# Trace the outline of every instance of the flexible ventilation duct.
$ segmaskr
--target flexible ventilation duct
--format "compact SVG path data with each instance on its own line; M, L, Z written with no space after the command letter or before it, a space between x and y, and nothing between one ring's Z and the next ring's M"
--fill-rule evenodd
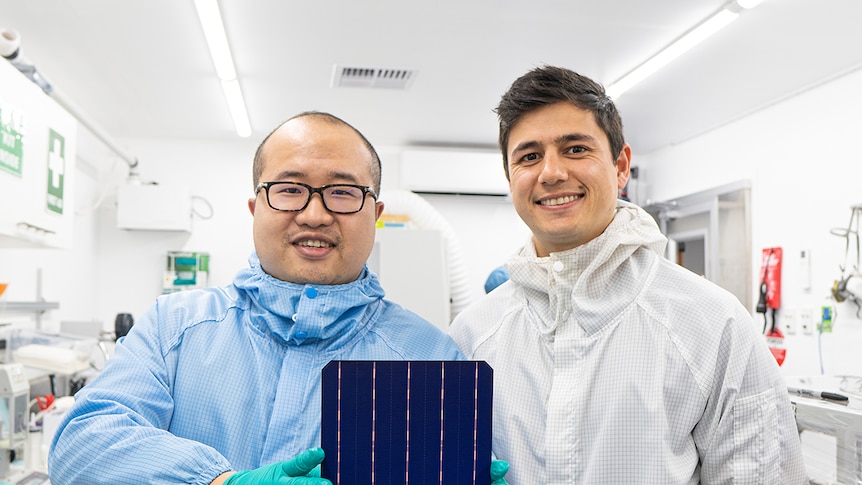
M385 212L392 214L401 214L409 216L411 222L419 229L425 229L440 230L445 240L448 271L451 292L450 321L470 303L470 293L462 251L459 240L450 224L433 206L420 196L412 192L398 189L393 190L389 189L383 191L380 198L385 204Z

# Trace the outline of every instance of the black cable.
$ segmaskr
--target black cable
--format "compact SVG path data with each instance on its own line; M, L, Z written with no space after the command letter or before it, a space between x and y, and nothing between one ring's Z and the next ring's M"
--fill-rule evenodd
M768 291L768 287L765 281L761 283L758 302L756 308L756 312L765 314L767 309L766 300L766 296Z

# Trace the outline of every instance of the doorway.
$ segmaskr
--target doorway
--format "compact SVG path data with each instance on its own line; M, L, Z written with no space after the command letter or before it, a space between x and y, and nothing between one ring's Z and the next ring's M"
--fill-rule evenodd
M746 308L752 308L752 256L750 220L750 189L747 180L663 202L649 204L645 208L657 221L663 233L668 237L667 258L723 287L735 295Z

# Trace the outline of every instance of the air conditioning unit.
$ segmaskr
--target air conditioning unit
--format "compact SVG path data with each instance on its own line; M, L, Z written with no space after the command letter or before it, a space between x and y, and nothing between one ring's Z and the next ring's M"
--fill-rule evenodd
M118 229L136 230L173 231L192 232L192 197L189 187L179 185L138 184L125 184L119 186L117 192L117 225Z
M401 165L403 187L413 192L422 193L503 196L508 195L509 190L502 163L502 155L497 150L476 150L410 149L402 152Z

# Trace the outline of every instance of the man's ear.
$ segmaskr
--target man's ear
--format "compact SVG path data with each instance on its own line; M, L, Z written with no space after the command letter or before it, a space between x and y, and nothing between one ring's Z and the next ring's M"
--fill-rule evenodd
M254 198L250 198L248 201L248 207L250 212L253 217L256 203L256 197Z
M618 189L621 189L626 186L630 175L631 157L631 148L628 144L624 144L622 149L616 161L617 174L618 180Z

